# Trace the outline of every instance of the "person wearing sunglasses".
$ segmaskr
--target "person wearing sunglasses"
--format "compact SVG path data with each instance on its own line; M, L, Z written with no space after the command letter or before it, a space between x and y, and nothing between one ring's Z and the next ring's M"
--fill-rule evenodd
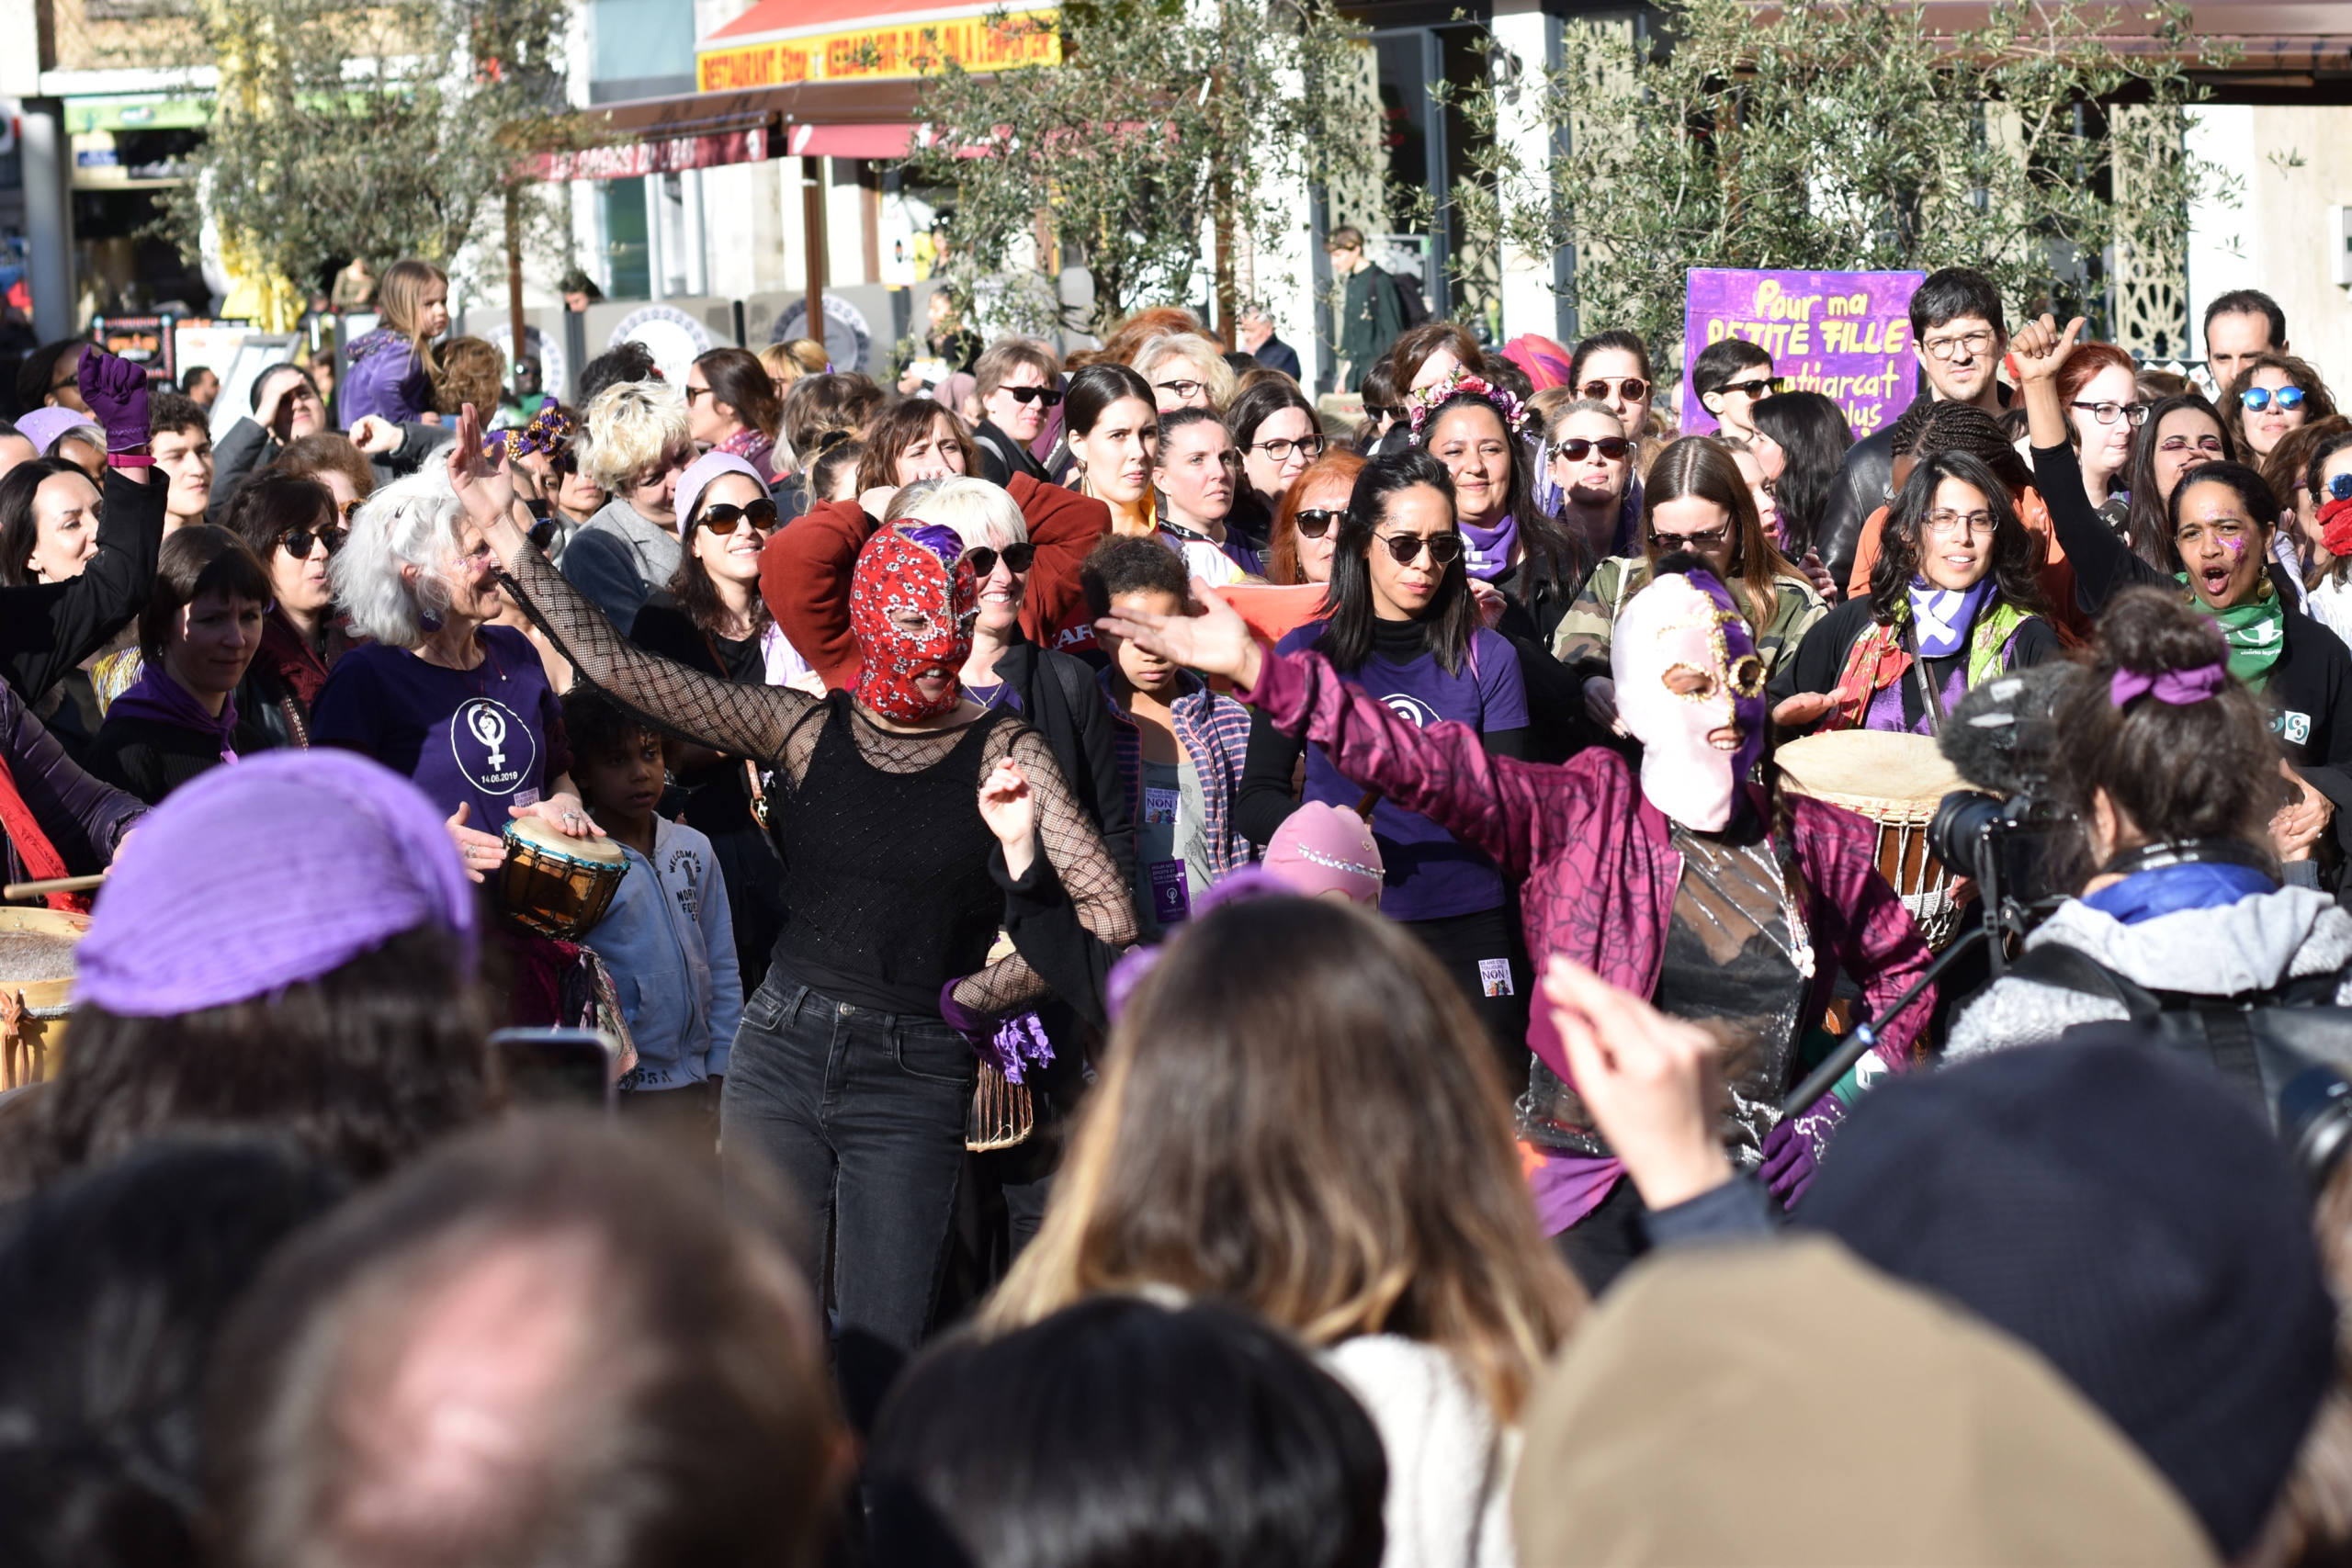
M2038 489L2048 501L2054 530L2074 566L2083 607L2095 615L2125 588L2147 584L2178 596L2211 625L2227 646L2227 671L2264 700L2296 797L2290 805L2298 842L2279 846L2282 854L2307 857L2324 818L2352 801L2352 652L2338 636L2298 607L2291 577L2273 560L2274 533L2281 512L2277 498L2256 470L2232 461L2205 462L2185 471L2166 504L2172 565L2154 567L2129 549L2091 513L2076 480L2055 383L2083 325L2078 318L2063 332L2046 316L2021 328L2012 350L2025 394ZM2252 386L2258 364L2239 378Z
M1421 726L1452 720L1468 726L1498 755L1525 756L1530 741L1528 700L1520 660L1510 642L1483 625L1471 586L1464 537L1457 524L1453 479L1440 457L1415 448L1368 461L1338 528L1325 620L1300 626L1275 643L1280 650L1316 649L1342 682ZM1405 923L1436 953L1486 1023L1510 1083L1523 1084L1528 970L1510 920L1507 887L1492 860L1417 810L1382 800L1370 818L1387 869L1383 912ZM1306 753L1304 798L1356 810L1367 797L1324 753L1260 716L1252 725L1235 820L1250 841L1263 845L1299 803L1292 782Z
M2222 408L2235 419L2238 446L2249 462L2260 462L2289 431L2336 412L2331 394L2312 366L2292 355L2265 353L2248 358L2222 392Z
M1354 485L1367 460L1353 450L1329 450L1307 468L1290 487L1276 515L1267 556L1268 581L1277 585L1327 584L1330 580L1340 523L1347 512Z
M1713 419L1724 434L1746 438L1755 433L1752 412L1756 403L1778 391L1781 381L1774 374L1771 355L1751 341L1730 336L1707 345L1691 364L1690 385L1702 409Z
M1643 553L1600 561L1554 635L1554 654L1581 685L1584 713L1595 725L1622 732L1613 670L1614 624L1648 581L1659 559L1682 553L1699 559L1735 593L1767 677L1772 676L1826 612L1825 601L1810 581L1775 547L1756 508L1754 492L1728 447L1712 437L1686 437L1667 446L1651 467L1645 492Z
M277 746L308 747L312 708L330 672L354 644L334 605L330 563L347 536L349 523L322 479L273 467L241 488L223 524L239 536L268 570L272 603L264 623L259 650L235 698L240 716Z
M1062 400L1059 361L1051 349L1039 341L1007 337L989 346L974 364L975 390L983 417L973 432L977 474L1000 486L1009 486L1014 475L1026 475L1038 483L1047 481L1049 475L1034 448Z
M1540 963L1559 953L1718 1037L1736 1092L1716 1126L1743 1166L1758 1166L1782 1205L1797 1201L1848 1108L1872 1077L1909 1066L1933 1006L1930 987L1883 1028L1876 1054L1809 1109L1784 1120L1773 1110L1804 1071L1797 1045L1823 1015L1842 973L1860 989L1865 1014L1885 1013L1930 962L1912 919L1876 868L1873 829L1850 812L1779 790L1777 770L1765 761L1764 672L1734 584L1722 581L1691 554L1663 557L1653 582L1628 603L1611 658L1627 728L1644 748L1637 766L1611 747L1591 746L1559 765L1521 761L1461 724L1424 724L1406 702L1343 674L1329 646L1261 649L1239 615L1211 592L1200 616L1114 615L1101 628L1202 673L1228 679L1261 726L1324 757L1347 804L1366 797L1430 823L1469 864L1490 865L1515 888L1519 934ZM1525 1086L1520 1130L1540 1161L1529 1175L1539 1216L1589 1289L1597 1292L1646 1247L1640 1198L1577 1094L1548 1009L1539 1009L1517 1041L1511 1079ZM1426 848L1404 869L1384 840L1389 880L1382 907L1432 867ZM1702 441L1729 495L1743 494L1721 446ZM1414 511L1409 490L1391 508ZM1399 532L1394 518L1367 533Z
M154 588L137 622L142 667L139 679L111 703L88 751L91 774L153 805L202 773L268 748L267 739L242 718L232 698L260 647L271 593L271 576L238 536L220 526L200 524L183 528L163 542Z
M1272 520L1297 478L1324 453L1325 442L1320 418L1313 404L1293 381L1268 376L1242 390L1227 412L1227 421L1240 464L1241 485L1226 526L1261 555L1271 541Z
M2301 492L2299 513L2306 513L2312 562L2305 575L2308 612L2352 646L2352 430L2339 418L2329 422L2339 427L2313 440L2297 483Z
M1548 499L1562 528L1582 546L1588 558L1600 560L1613 552L1628 488L1634 484L1634 447L1614 405L1605 400L1579 398L1559 408L1551 418L1538 462L1537 495Z

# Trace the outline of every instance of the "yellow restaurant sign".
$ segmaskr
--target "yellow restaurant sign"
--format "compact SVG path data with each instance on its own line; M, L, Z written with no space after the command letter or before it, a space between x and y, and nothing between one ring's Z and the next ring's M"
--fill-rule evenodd
M1059 38L1053 25L1058 13L1049 9L1012 14L1001 27L985 16L953 17L916 24L863 28L820 35L703 51L697 55L697 86L703 92L735 90L807 82L906 78L922 74L927 61L949 58L974 72L1060 63Z

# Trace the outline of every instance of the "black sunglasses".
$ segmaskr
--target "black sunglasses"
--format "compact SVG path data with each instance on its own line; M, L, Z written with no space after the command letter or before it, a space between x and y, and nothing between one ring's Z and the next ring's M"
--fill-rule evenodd
M1623 437L1586 438L1566 438L1550 448L1554 457L1568 462L1583 461L1596 446L1603 458L1612 461L1624 459L1631 447L1630 441Z
M1031 542L1024 541L1004 547L1001 551L989 547L975 547L967 551L964 558L971 563L977 577L984 580L991 574L1001 558L1012 572L1021 573L1028 571L1033 565L1036 547Z
M1464 542L1460 534L1453 531L1428 536L1402 533L1379 536L1394 560L1400 566L1412 564L1426 548L1433 563L1442 569L1451 565L1463 555Z
M731 503L716 503L703 513L697 522L697 526L708 526L722 535L732 535L736 530L739 521L748 519L756 530L766 531L777 526L778 511L773 500L761 499L745 505Z
M338 551L347 537L348 530L344 528L318 529L292 528L280 535L280 546L295 559L307 558L311 553L314 544L323 544L327 555L331 557Z
M1724 384L1717 389L1723 393L1744 393L1752 398L1760 398L1776 392L1782 383L1783 378L1773 377L1749 379Z
M1059 389L1037 386L1007 387L1000 389L1019 403L1041 402L1044 408L1052 409L1062 401L1064 394Z
M1344 509L1314 508L1301 510L1295 514L1295 530L1300 536L1311 539L1318 539L1345 516Z

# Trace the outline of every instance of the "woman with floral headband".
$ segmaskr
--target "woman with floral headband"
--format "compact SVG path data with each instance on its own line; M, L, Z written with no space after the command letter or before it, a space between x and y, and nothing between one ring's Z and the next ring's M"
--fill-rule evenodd
M1721 1128L1728 1145L1785 1205L1800 1198L1845 1111L1874 1077L1906 1066L1934 1003L1932 988L1881 1028L1881 1044L1815 1106L1784 1120L1778 1104L1804 1071L1797 1044L1821 1018L1840 969L1860 986L1866 1013L1883 1012L1922 974L1929 956L1907 912L1875 867L1872 827L1846 810L1778 790L1773 768L1758 769L1766 739L1762 667L1739 595L1693 555L1668 556L1618 619L1611 655L1623 727L1644 745L1638 772L1613 750L1594 746L1557 766L1518 761L1463 724L1418 725L1397 702L1340 674L1331 653L1312 648L1260 649L1238 615L1197 583L1208 613L1192 619L1117 612L1100 628L1205 674L1227 677L1270 730L1316 749L1345 789L1376 793L1385 809L1416 815L1513 887L1526 949L1540 963L1559 953L1675 1015L1701 1022L1722 1041L1731 1101ZM1521 1134L1544 1157L1532 1176L1540 1214L1588 1285L1596 1291L1645 1247L1641 1201L1577 1095L1560 1040L1540 1007L1525 1033L1536 1057L1521 1105ZM1373 538L1402 537L1421 559L1433 537L1406 518L1383 515ZM1413 511L1411 491L1390 498L1390 513ZM1401 867L1384 840L1392 895Z

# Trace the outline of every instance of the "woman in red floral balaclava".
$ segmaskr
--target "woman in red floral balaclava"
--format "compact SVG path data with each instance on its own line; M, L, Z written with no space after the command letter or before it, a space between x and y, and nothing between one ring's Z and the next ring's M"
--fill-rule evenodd
M449 460L450 481L500 558L508 589L591 683L660 728L728 754L758 759L789 913L765 980L747 1000L721 1090L721 1140L733 1153L758 1150L791 1180L811 1217L805 1267L818 1279L829 1239L840 1329L910 1350L927 1329L962 1159L967 1115L983 1053L1014 1080L1047 1049L1029 1010L1049 992L1025 949L989 960L1008 901L989 866L996 843L978 810L980 786L1006 762L1036 798L1036 848L1013 887L1057 877L1091 936L1117 948L1134 942L1134 916L1123 878L1043 739L1012 712L984 709L963 695L956 675L968 653L978 578L995 566L947 530L910 518L867 541L852 578L851 619L864 671L854 690L816 698L786 687L728 683L634 648L549 565L514 522L504 464L486 458L469 408ZM1037 962L1054 975L1086 974L1087 957L1043 953Z

